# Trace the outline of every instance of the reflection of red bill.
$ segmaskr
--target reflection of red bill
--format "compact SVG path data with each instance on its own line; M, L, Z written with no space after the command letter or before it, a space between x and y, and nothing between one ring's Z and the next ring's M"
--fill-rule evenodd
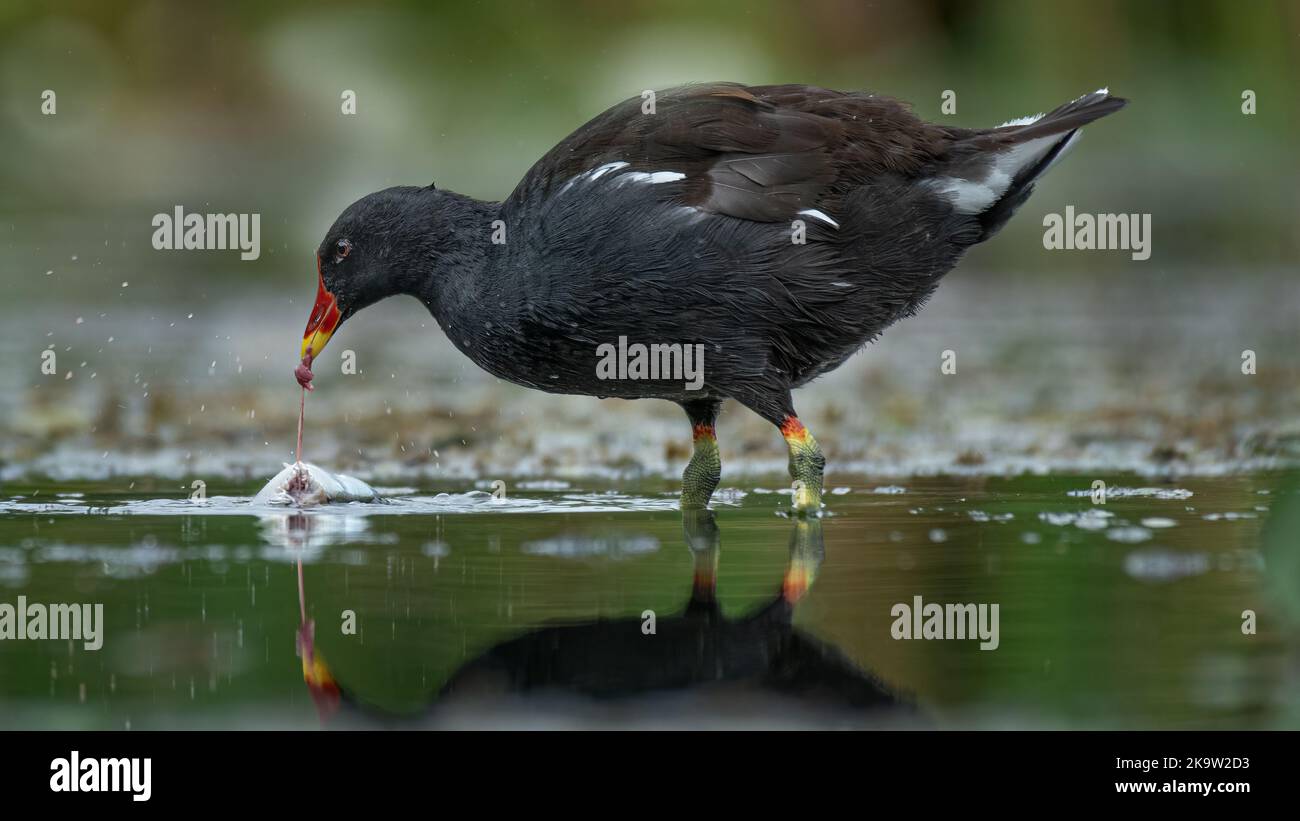
M315 303L304 333L301 351L304 366L309 369L311 363L323 349L338 326L341 316L335 296L326 288L320 268L319 256L317 260L318 274L318 291ZM298 380L302 381L301 373ZM310 370L306 373L310 377Z
M300 627L298 635L298 650L302 657L302 668L304 681L317 708L322 724L340 708L341 691L324 660L314 649L314 621L308 621Z

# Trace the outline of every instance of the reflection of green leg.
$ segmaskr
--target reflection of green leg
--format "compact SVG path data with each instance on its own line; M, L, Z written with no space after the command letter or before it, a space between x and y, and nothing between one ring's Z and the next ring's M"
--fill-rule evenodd
M791 506L795 512L816 514L820 513L825 459L819 446L811 434L795 416L787 416L781 425L781 432L787 443L789 451L789 471L796 484Z
M812 585L823 560L825 551L821 520L817 518L801 519L795 520L789 543L790 562L783 580L783 595L786 600L792 603L799 601Z
M693 558L693 580L691 601L695 604L711 604L715 601L717 571L720 552L720 534L714 516L714 512L706 509L682 510L684 536Z
M715 400L698 400L683 404L693 426L694 453L684 472L681 504L682 510L705 508L720 480L721 465L715 429L715 425L720 403Z

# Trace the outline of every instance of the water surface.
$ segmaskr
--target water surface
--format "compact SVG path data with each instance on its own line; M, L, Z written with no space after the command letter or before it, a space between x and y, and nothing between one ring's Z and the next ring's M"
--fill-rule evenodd
M711 514L681 514L671 481L614 482L520 481L502 501L471 485L394 488L390 504L350 504L303 511L251 507L255 484L216 485L200 505L179 489L162 498L154 488L106 494L94 486L10 483L0 504L0 600L104 602L105 646L92 653L78 642L14 641L0 643L0 725L7 727L696 726L1300 727L1294 618L1298 593L1291 541L1268 536L1275 506L1296 504L1285 474L1156 482L1112 476L1106 505L1093 504L1090 477L928 477L903 481L837 476L824 519L810 523L783 516L789 500L777 479L724 489ZM982 651L977 640L895 640L891 609L918 596L928 603L998 604L998 647ZM1244 610L1257 613L1257 634L1242 634ZM648 610L655 614L656 632L644 633Z

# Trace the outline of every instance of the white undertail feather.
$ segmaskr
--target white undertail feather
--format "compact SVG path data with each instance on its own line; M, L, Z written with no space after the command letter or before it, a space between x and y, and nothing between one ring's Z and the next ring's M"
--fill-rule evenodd
M1050 151L1068 137L1064 134L1055 134L1013 145L993 156L988 166L981 169L983 176L968 178L950 176L936 177L930 181L936 192L945 195L952 203L956 212L968 214L979 214L989 209L1007 192L1017 174L1041 161ZM1049 165L1053 165L1077 140L1079 133L1075 132Z
M1043 173L1055 166L1064 156L1072 150L1082 136L1082 130L1075 130L1065 143L1043 170Z
M980 176L964 177L948 176L936 177L929 182L935 191L947 197L959 213L978 214L988 210L1004 196L1018 173L1036 164L1063 140L1067 140L1040 175L1057 163L1077 142L1081 132L1076 130L1072 135L1056 134L1016 144L995 155L987 168L982 170ZM1046 114L1039 113L1005 122L999 128L1029 126L1041 120ZM1110 93L1107 87L1077 98L1074 102L1095 96L1105 97Z

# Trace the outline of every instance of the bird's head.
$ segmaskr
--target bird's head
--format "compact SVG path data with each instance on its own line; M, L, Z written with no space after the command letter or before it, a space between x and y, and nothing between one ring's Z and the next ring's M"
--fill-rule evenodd
M317 357L342 323L361 309L403 291L414 257L419 255L419 226L413 223L416 213L411 199L422 189L399 186L371 194L350 205L328 230L317 251L318 287L316 299L303 336L301 355L306 363Z
M431 310L439 291L450 281L473 270L483 259L486 234L479 238L489 223L483 215L490 206L457 194L428 187L401 186L370 194L350 205L331 226L317 250L318 290L301 345L302 364L296 372L300 383L310 389L310 365L344 321L362 309L390 296L406 293L420 298Z

